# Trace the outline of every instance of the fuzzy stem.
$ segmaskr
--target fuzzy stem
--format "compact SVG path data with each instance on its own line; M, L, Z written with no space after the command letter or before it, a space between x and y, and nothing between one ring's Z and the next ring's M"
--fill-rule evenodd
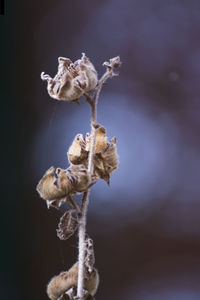
M86 221L87 209L89 201L90 189L88 189L84 194L83 196L81 212L81 217L79 220L79 255L78 260L79 264L78 271L77 295L78 299L83 300L84 298L83 287L84 289L84 270L85 248L85 241L86 225ZM90 150L88 160L88 172L90 176L90 178L92 177L93 169L93 160L95 144L96 132L94 127L93 124L96 123L97 116L97 112L96 110L99 93L96 93L94 98L91 104L91 139Z
M85 245L86 225L87 209L89 201L90 189L88 189L83 195L81 212L81 216L79 219L79 230L78 237L79 235L79 240L78 271L77 294L77 298L80 300L84 300L84 267L85 253L86 249ZM89 95L85 95L86 99L91 106L91 141L89 154L88 161L88 172L90 176L90 180L92 178L93 170L94 166L93 161L95 147L96 131L94 126L97 122L97 105L100 92L105 81L110 77L114 76L112 69L108 68L104 75L100 78L96 91L92 100Z

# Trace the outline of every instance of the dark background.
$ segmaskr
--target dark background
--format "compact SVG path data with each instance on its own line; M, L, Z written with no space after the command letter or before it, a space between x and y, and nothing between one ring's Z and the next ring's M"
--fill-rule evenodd
M9 1L5 0L5 15L0 17L1 49L1 153L1 273L0 290L2 299L39 300L47 299L45 287L51 277L68 268L77 260L77 236L65 242L58 240L55 230L61 213L53 209L48 210L36 192L35 187L47 168L53 165L67 168L66 151L76 133L89 131L89 107L82 98L80 107L71 103L57 102L48 96L45 83L39 79L42 70L54 77L57 70L57 56L64 56L76 61L84 51L95 65L99 74L103 74L102 62L119 54L123 63L118 77L108 81L101 94L98 109L99 122L107 128L109 138L117 136L120 161L119 169L113 175L109 189L104 182L98 182L92 192L88 216L88 233L95 240L96 265L100 273L101 280L96 299L177 300L200 300L200 183L200 98L200 2L196 0L163 1L153 0L79 0Z

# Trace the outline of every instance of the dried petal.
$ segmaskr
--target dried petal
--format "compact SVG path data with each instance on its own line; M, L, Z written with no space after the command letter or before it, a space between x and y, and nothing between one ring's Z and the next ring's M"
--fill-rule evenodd
M73 175L76 179L73 183L72 185L74 193L80 193L86 191L90 185L90 177L88 172L85 166L83 165L71 165L67 170L67 176L69 176Z
M74 139L71 146L70 147L67 153L68 159L70 163L75 164L83 164L85 165L88 158L88 151L86 151L85 146L86 148L86 143L84 139L82 134L77 134Z

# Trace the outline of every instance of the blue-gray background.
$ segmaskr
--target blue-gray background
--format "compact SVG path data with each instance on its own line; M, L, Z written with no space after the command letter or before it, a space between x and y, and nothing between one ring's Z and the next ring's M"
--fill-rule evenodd
M159 0L98 0L69 1L65 0L21 1L15 2L10 0L5 2L6 14L0 17L1 45L1 141L1 201L2 205L1 228L1 274L0 291L2 299L47 300L45 285L52 276L70 267L77 257L77 240L76 236L65 242L58 240L55 230L61 213L52 209L47 211L45 204L36 193L35 186L47 168L53 165L67 168L66 151L76 133L85 133L89 131L89 107L82 98L81 107L70 103L57 102L48 96L45 83L39 79L42 70L54 77L57 69L57 56L64 56L76 61L84 51L95 65L100 76L104 71L101 63L110 58L120 54L122 62L120 76L108 81L101 94L98 109L98 121L106 127L109 138L117 136L120 161L119 169L112 175L110 188L100 180L92 190L88 218L88 233L95 240L96 263L102 279L95 299L160 300L200 300L200 142L200 2L196 0Z

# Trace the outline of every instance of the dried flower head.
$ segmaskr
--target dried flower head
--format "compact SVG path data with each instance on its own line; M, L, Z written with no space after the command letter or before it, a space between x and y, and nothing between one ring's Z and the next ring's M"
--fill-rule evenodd
M62 272L58 275L53 277L50 281L47 287L47 293L50 299L52 300L56 300L67 291L73 287L77 287L78 273L78 263L76 263L66 272ZM87 292L88 293L93 296L96 292L99 284L99 275L97 269L93 268L92 272L88 273L87 270L84 275L84 287Z
M109 185L110 179L110 175L117 169L118 165L118 157L116 143L116 138L112 138L109 143L106 133L106 129L102 126L98 124L93 125L96 129L96 137L94 149L94 168L92 178L93 180L104 179ZM88 163L88 156L90 149L91 137L89 133L86 133L85 140L82 134L76 135L68 151L68 159L71 165L76 164L83 164L87 169Z
M104 62L103 65L104 66L110 69L114 69L119 68L121 64L120 57L118 56L113 58L112 58L108 61L110 62ZM118 75L117 73L116 75Z
M48 206L53 206L58 207L67 200L69 200L73 206L77 209L77 207L71 196L76 193L84 192L91 185L90 178L87 170L84 165L79 165L75 166L71 166L66 170L59 168L52 167L48 169L42 178L39 182L37 186L37 190L40 195L40 197L47 201Z
M78 60L73 63L70 59L62 57L58 57L58 71L54 78L52 78L48 75L43 72L41 74L41 79L47 81L47 89L50 96L55 99L59 100L74 101L76 102L85 92L89 92L95 88L98 82L97 73L93 65L83 52L82 57Z

